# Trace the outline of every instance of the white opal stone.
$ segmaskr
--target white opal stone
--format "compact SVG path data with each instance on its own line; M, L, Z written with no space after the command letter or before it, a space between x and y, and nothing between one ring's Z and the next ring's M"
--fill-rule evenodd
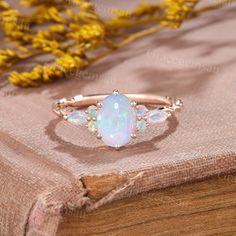
M156 109L155 110L149 111L148 116L147 122L148 120L148 122L153 124L154 123L161 123L165 121L166 121L166 120L168 117L168 113L164 111Z
M145 115L148 109L147 110L146 106L142 105L138 105L136 108L136 112L137 116L142 117Z
M135 109L131 106L131 102L129 98L124 95L120 94L114 94L105 98L103 102L102 101L103 106L99 109L98 113L97 120L98 133L102 135L102 139L106 145L114 147L120 147L126 145L131 139L131 133L135 133L136 125L136 114Z
M145 131L147 126L145 121L143 120L141 120L137 122L137 129L142 132Z
M89 106L87 110L88 115L90 115L92 117L96 117L97 113L97 107L93 105L91 106Z
M77 125L82 125L86 123L87 119L87 114L86 116L85 112L81 111L74 111L64 116L64 118L68 120L69 122L74 124Z
M95 121L89 121L88 124L88 129L89 131L94 133L95 131L96 133L97 127L97 122Z

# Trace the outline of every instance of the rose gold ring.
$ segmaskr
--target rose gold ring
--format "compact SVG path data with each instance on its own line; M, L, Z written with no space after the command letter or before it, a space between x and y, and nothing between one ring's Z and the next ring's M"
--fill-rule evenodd
M173 112L180 109L184 103L179 99L148 94L121 94L115 89L112 94L86 95L78 95L70 99L63 98L53 105L53 110L58 116L62 117L69 122L75 125L79 126L83 125L87 127L89 131L96 134L97 138L102 139L105 144L109 146L114 147L117 149L128 144L132 138L136 138L137 132L144 132L150 124L161 123L165 121L171 117Z

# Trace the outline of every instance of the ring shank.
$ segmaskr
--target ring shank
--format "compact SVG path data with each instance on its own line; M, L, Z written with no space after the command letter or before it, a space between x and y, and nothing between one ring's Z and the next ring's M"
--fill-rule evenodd
M132 100L140 104L160 105L171 105L172 103L171 99L168 97L161 96L149 94L124 94ZM72 100L69 100L65 101L64 105L76 107L80 107L92 105L96 104L96 103L101 101L107 97L109 95L107 94L100 94L96 95L86 95L88 96L79 95L75 96Z
M98 94L96 95L78 95L74 97L71 99L62 99L53 105L53 111L59 116L63 116L64 112L63 111L65 107L74 107L81 108L92 105L97 105L97 103L101 102L110 94ZM161 96L150 94L124 94L130 99L138 104L153 105L157 105L164 106L164 109L169 111L172 112L180 108L183 104L181 100L173 98Z

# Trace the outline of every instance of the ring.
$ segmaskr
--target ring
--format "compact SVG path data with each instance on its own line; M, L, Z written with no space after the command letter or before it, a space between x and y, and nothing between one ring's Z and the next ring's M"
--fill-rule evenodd
M58 115L74 125L81 126L85 125L91 133L96 134L97 138L102 140L106 145L117 149L128 144L132 138L136 138L137 133L145 131L150 124L161 123L165 121L171 117L174 111L178 110L182 107L183 103L180 99L147 94L120 94L118 90L114 90L112 94L86 95L78 95L70 99L64 98L53 104L53 111Z

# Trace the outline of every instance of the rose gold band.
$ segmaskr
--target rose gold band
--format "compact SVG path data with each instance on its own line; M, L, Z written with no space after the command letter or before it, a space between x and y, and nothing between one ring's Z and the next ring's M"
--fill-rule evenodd
M172 111L174 111L180 108L183 104L181 100L164 96L160 96L152 94L124 94L128 97L135 102L139 104L156 105L163 105L165 110ZM70 107L76 107L81 108L87 106L94 105L101 101L106 97L109 95L107 94L98 94L96 95L77 95L71 99L65 99L65 98L58 101L53 107L53 111L58 115L63 115L61 112L61 108Z

